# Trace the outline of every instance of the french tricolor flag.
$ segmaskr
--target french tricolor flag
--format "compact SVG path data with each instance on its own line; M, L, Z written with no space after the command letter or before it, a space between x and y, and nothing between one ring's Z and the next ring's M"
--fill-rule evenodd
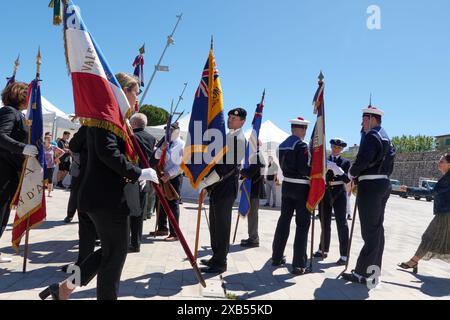
M68 1L65 6L64 27L66 53L66 57L70 73L72 78L75 110L77 116L84 119L84 124L88 126L100 127L112 131L126 142L127 148L126 152L130 160L136 160L136 155L133 150L131 141L129 137L125 120L133 112L122 89L99 47L90 33L81 17L80 8L72 3L72 1Z

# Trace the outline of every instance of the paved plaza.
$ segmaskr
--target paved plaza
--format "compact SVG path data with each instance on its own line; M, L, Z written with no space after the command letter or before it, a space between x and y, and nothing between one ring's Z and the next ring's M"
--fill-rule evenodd
M291 234L286 250L288 266L280 268L272 267L270 262L272 242L279 212L274 210L260 210L260 232L261 244L260 248L246 249L239 247L240 240L246 238L247 221L241 219L236 244L230 247L228 259L228 271L221 276L206 275L207 289L198 285L180 243L165 243L162 238L153 239L147 235L155 226L154 219L144 222L144 240L140 253L129 254L123 271L119 299L184 299L188 300L207 299L259 299L280 300L343 299L347 300L450 299L450 265L440 261L421 262L418 275L398 269L397 263L408 260L414 253L425 230L432 218L432 203L401 198L393 195L388 203L385 220L386 243L381 281L378 287L369 291L366 287L335 279L343 269L334 264L339 258L336 228L334 221L332 227L332 245L328 259L314 262L314 273L295 277L289 273L292 256L295 221L291 226ZM27 274L22 274L23 254L15 255L10 246L11 234L10 227L0 241L0 251L13 259L12 263L0 264L0 300L38 300L38 294L44 287L64 279L66 275L60 271L60 267L77 259L78 225L76 220L68 225L63 222L69 193L62 190L56 190L53 198L48 199L48 219L39 229L31 231ZM196 228L197 205L185 202L181 211L181 227L193 251ZM203 258L211 255L207 222L203 213L202 219L199 257ZM73 299L95 299L95 278L88 287L78 289L72 296ZM353 267L362 244L358 219L352 249L350 266ZM316 220L315 244L318 244L320 233L320 221ZM238 210L234 210L232 232Z

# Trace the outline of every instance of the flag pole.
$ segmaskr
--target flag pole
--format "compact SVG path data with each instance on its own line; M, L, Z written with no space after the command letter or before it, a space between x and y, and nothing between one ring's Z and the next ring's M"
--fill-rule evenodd
M241 215L238 210L238 215L236 225L234 234L233 239L233 244L235 244L235 242L237 234L239 223ZM262 105L264 102L265 101L266 89L264 89L262 96L261 101L259 105ZM249 204L251 210L251 202L249 198ZM257 149L259 149L258 142L257 140ZM245 178L244 181L242 183L246 182L245 181Z
M143 95L139 104L139 108L141 108L146 97L149 89L154 79L162 61L167 50L174 42L173 38L180 22L182 18L183 14L181 14L176 16L178 19L176 24L170 36L168 36L166 45L158 62L148 83Z
M200 235L201 215L204 198L206 197L206 190L201 190L200 195L199 193L198 206L197 225L196 233L195 248L194 255L194 259L197 260L198 256L199 237Z
M24 254L23 269L23 273L26 273L27 267L27 262L29 250L29 242L30 220L30 214L28 213L27 219L26 232L25 241ZM40 51L40 47L39 46L38 53L36 59L36 81L39 81L40 75L41 55ZM32 123L30 123L30 125L28 129L28 144L32 143L31 142L31 129ZM28 156L26 161L28 161Z
M310 259L309 272L313 272L314 252L314 245L315 223L315 213L316 209L315 208L312 212L311 217L312 221L311 226L311 240ZM325 140L325 112L324 107L322 111L323 113L323 117L324 143L324 151L323 160L324 162L323 165L325 169L325 155L326 151ZM324 245L323 219L319 209L319 217L321 224L322 232L321 236L322 248L322 254L324 255L323 247ZM323 85L324 76L321 70L320 73L318 77L319 81L319 86ZM323 198L321 202L318 206L323 209Z

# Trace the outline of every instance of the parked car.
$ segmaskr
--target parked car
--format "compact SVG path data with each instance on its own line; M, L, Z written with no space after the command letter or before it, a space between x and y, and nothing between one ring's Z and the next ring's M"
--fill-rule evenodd
M437 181L425 179L420 179L419 182L419 187L409 187L408 186L406 194L402 197L406 198L409 197L415 197L413 198L420 201L423 197L424 198L429 202L433 201L433 197L430 193L434 188L437 182Z
M401 190L401 184L399 180L390 179L392 190L391 189L391 194L399 195L404 197L405 194L406 193Z

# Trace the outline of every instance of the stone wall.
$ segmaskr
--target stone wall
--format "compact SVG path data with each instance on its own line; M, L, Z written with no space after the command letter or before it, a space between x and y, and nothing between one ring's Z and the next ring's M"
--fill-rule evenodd
M437 180L441 177L441 173L437 169L438 162L443 153L439 151L432 152L418 152L397 154L393 173L390 179L395 179L400 181L402 185L413 186L418 186L419 178L428 178L433 180Z

